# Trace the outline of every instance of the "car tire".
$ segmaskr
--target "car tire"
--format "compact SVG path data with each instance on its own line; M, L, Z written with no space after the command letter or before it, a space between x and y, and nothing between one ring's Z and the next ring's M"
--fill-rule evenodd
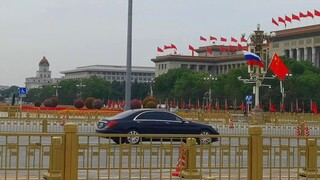
M126 142L129 144L139 144L141 140L141 138L138 130L136 129L129 129L127 132L127 134L134 135L138 135L136 136L127 137L126 139Z
M212 139L208 137L203 137L205 138L197 138L197 143L203 145L208 145L212 143ZM204 130L201 130L199 134L202 135L207 136L212 134L212 132L206 129L202 129Z

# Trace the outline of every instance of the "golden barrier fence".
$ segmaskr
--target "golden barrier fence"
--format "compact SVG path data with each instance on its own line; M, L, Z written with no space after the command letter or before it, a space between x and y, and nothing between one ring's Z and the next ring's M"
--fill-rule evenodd
M43 119L49 119L60 120L64 119L71 120L81 120L90 121L94 122L104 117L109 117L117 114L121 111L95 110L34 110L21 110L17 107L6 107L0 106L0 119L22 119L26 120ZM251 123L251 117L245 115L240 111L196 111L178 111L177 114L186 119L191 120L207 123L224 124L228 124L231 119L235 122L246 123ZM264 112L263 115L264 123L285 124L298 124L303 121L307 122L309 124L319 124L320 120L320 116L314 115L310 113L276 113Z
M145 135L138 136L150 139L137 145L125 144L115 144L111 139L118 137L133 137L138 135L86 134L78 134L77 125L67 123L64 133L55 134L37 133L0 133L0 179L43 179L63 179L67 180L82 179L164 179L178 179L171 174L176 172L185 179L231 179L248 179L253 180L272 179L302 179L320 177L318 170L320 163L320 149L319 145L320 137L315 137L311 139L304 137L262 135L262 128L257 126L249 127L248 135L226 136L227 135L211 136L189 135ZM196 140L200 138L218 138L219 140L209 145L196 144ZM181 147L186 148L185 161L185 166L178 166L181 159ZM182 146L184 139L188 139L187 143ZM166 141L173 138L179 141Z

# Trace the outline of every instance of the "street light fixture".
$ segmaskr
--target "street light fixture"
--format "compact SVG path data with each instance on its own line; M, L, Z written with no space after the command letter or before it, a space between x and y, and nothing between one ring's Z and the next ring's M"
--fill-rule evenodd
M282 80L278 81L280 82L280 86L281 98L281 103L284 104L284 101L285 95L286 97L284 85ZM291 74L286 74L286 77L290 77L293 75Z
M81 98L82 90L83 87L86 87L86 85L81 82L75 86L79 87L80 91L79 92L80 99Z
M262 55L262 47L264 43L264 41L270 41L276 35L274 32L270 33L265 33L264 31L260 30L260 24L257 24L257 30L256 30L249 36L251 43L252 46L254 46L254 53L258 55L262 60L264 62L265 66L260 68L259 66L254 66L248 65L248 72L250 75L250 79L241 79L241 76L237 79L240 80L244 82L245 83L254 83L255 85L253 88L253 92L255 95L255 102L254 107L252 110L252 114L254 119L258 121L262 119L262 113L261 115L262 110L259 107L259 88L262 86L268 86L269 88L272 86L262 84L263 80L266 79L274 79L274 77L265 77L266 73L266 69L264 67L268 67L267 58L263 59L261 55ZM242 34L242 38L244 38L245 34Z
M209 77L206 77L203 79L209 82L209 92L208 93L209 97L208 97L210 108L212 104L212 88L211 90L212 81L217 80L217 78L212 76L210 73Z
M58 83L52 87L55 88L55 95L58 99L58 88L62 88L62 86L60 86Z
M155 82L152 78L151 81L148 81L146 82L150 84L150 96L154 97L153 96L153 83Z

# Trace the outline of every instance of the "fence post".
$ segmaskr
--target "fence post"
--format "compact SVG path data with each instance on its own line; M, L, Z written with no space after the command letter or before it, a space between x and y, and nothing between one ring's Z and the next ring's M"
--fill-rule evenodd
M306 155L306 168L303 169L302 172L299 172L299 175L305 177L312 178L316 178L320 177L320 174L318 174L317 161L317 143L315 139L309 139L307 140Z
M263 178L263 140L261 134L262 136L262 128L257 126L253 126L249 127L249 136L250 134L249 141L248 161L248 180L262 180Z
M42 122L42 133L47 133L48 131L48 123L47 119L44 119Z
M62 142L62 138L60 137L53 137L52 140L51 144L50 157L49 168L49 172L46 172L43 177L44 179L49 180L60 180L62 176L63 162L63 157Z
M186 168L181 172L180 177L190 179L197 179L201 178L201 174L200 173L196 168L196 145L197 143L195 138L188 138L187 141L187 147Z
M74 180L78 179L78 144L79 144L78 140L78 136L77 132L78 132L76 124L67 123L64 127L65 136L64 143L65 156L64 157L65 159L63 180Z

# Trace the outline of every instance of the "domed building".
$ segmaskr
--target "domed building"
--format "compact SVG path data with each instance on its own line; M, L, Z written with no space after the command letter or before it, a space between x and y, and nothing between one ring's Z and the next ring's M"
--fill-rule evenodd
M58 80L56 79L51 78L51 72L49 69L50 64L49 63L45 56L40 60L39 64L39 69L36 73L36 77L30 77L26 78L26 83L25 81L26 87L27 89L38 88L45 85L49 85L57 83Z

